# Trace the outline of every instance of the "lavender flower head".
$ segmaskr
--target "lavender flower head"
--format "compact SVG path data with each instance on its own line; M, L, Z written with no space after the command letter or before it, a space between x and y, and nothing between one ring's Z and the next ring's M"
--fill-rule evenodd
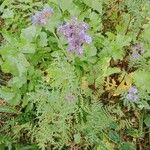
M144 52L143 44L139 43L138 43L134 45L131 50L131 57L134 59L139 59L140 57Z
M131 86L128 91L127 98L129 101L136 102L138 99L138 91L136 87L135 86Z
M72 102L71 103L75 101L75 96L71 94L69 95L67 95L66 98L68 102Z
M32 17L32 23L34 24L38 24L43 25L47 24L48 20L53 14L53 9L50 7L46 6L45 8L44 6L44 9L35 13Z
M71 18L73 19L69 22L63 25L58 28L58 32L62 33L67 40L68 44L68 51L74 51L79 54L82 54L83 53L83 49L82 46L85 42L86 43L88 44L92 42L92 38L88 35L86 33L89 27L87 23L83 22L79 22L78 23L77 18Z

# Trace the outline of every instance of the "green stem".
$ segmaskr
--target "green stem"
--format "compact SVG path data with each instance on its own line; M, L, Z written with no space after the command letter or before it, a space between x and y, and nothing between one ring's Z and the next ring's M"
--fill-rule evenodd
M57 39L58 43L61 47L61 49L62 49L65 56L66 56L66 52L65 49L64 49L62 44L61 43L61 42L57 36L55 32L53 32L54 37Z

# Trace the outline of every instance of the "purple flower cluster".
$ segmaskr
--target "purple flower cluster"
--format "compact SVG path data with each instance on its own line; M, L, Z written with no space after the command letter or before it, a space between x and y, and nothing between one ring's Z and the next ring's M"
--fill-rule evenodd
M131 86L128 91L127 98L130 102L131 101L136 102L138 99L138 91L136 87L135 86Z
M49 17L51 17L53 14L53 9L50 7L45 7L44 9L35 13L32 17L32 23L34 24L38 24L43 25L47 24Z
M133 59L137 59L144 53L144 49L142 44L138 43L139 44L134 45L131 50L131 54L132 52L131 56Z
M67 96L66 97L67 101L70 102L74 102L75 100L75 96L71 94Z
M88 44L92 42L92 38L88 35L86 33L88 29L89 28L87 23L83 22L79 22L78 23L77 18L72 18L72 20L70 22L63 25L58 28L58 32L62 33L67 40L69 46L68 47L68 51L74 51L78 53L78 54L82 54L83 53L83 49L82 46L84 43L88 43Z

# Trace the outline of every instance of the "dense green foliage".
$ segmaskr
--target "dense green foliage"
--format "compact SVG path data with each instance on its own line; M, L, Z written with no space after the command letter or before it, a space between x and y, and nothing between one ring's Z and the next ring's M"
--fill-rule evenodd
M9 150L90 150L150 150L150 46L150 0L44 0L2 0L0 10L1 15L0 20L0 41L1 45L0 50L0 150L8 149ZM76 17L80 23L83 21L89 24L88 35L92 36L92 42L88 44L83 44L83 55L74 54L67 51L68 44L63 35L57 31L58 27L65 23L70 21L72 17ZM53 14L44 25L33 24L30 17L38 11L42 10L45 6L53 8Z

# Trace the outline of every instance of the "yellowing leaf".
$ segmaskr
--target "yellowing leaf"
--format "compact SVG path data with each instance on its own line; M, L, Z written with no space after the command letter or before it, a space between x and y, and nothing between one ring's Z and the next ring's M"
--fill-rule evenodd
M121 80L122 80L120 84L115 91L113 95L114 96L120 95L122 93L128 90L129 88L132 84L132 73L129 74L124 76Z
M86 90L84 89L88 89L88 82L86 78L87 77L82 77L81 82L81 86L80 84L81 88L81 89Z
M117 85L115 80L110 78L111 77L107 77L105 83L105 88L107 91L114 90L112 89L116 88Z

